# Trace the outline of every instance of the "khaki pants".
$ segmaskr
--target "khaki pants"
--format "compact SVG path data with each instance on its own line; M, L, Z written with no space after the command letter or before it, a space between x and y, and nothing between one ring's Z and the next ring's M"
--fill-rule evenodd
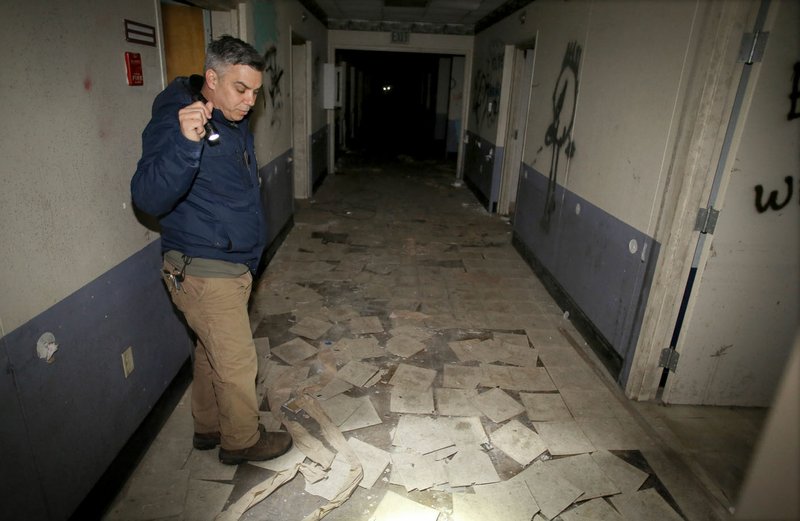
M196 433L220 432L222 449L235 450L251 446L259 440L259 416L255 385L257 370L257 357L250 327L247 306L252 286L252 276L249 272L237 278L211 278L187 276L177 290L167 274L163 276L174 303L183 313L189 325L198 337L195 353L192 392L192 411ZM163 269L171 274L177 271L166 261Z

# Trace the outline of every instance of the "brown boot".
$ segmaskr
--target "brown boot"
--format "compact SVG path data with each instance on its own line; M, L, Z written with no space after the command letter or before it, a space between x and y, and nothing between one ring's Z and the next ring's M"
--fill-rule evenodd
M220 433L218 432L202 433L195 432L193 438L193 447L197 450L210 450L217 447L220 443Z
M259 425L260 438L253 446L242 449L234 450L227 450L221 447L219 451L219 459L223 464L236 465L248 461L260 461L269 460L280 456L286 453L292 447L292 439L289 433L282 431L271 432L267 433L263 425Z

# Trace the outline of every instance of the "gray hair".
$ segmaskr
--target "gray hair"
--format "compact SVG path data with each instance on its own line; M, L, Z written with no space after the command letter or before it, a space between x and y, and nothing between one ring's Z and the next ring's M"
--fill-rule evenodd
M228 35L224 35L219 38L209 43L206 54L205 63L205 70L213 69L222 75L230 65L245 65L261 72L265 71L266 65L265 58L251 45L237 38Z

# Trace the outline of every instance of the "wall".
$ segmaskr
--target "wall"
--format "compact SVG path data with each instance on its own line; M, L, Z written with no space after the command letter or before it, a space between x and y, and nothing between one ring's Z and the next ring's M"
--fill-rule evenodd
M495 158L502 155L502 146L497 115L490 109L506 93L498 91L502 78L503 46L536 40L533 88L514 225L515 243L530 261L549 278L564 307L591 329L615 370L622 370L624 360L634 352L660 248L656 222L663 202L670 152L676 138L675 124L686 87L685 73L695 48L694 34L698 2L625 1L565 2L543 0L529 5L477 35L473 97L468 128L484 143L496 145Z
M4 399L0 408L0 445L7 451L0 475L4 519L66 519L97 481L188 358L191 350L190 336L173 308L160 277L160 244L153 220L133 212L129 184L140 154L141 133L149 119L152 101L163 88L161 48L126 42L122 21L126 19L159 28L159 3L127 0L62 4L37 0L6 6L0 25L0 42L13 51L6 56L0 94L10 110L6 116L9 130L0 143L4 186L0 194L0 238L4 245L0 256L0 390ZM237 11L215 12L211 24L215 37L228 32L254 43L276 43L263 101L254 118L259 168L272 239L291 222L291 136L288 121L288 78L284 76L292 24L301 24L301 11L296 2L244 2ZM145 85L127 86L124 68L124 51L141 53ZM36 342L44 332L53 332L58 348L50 364L36 357ZM311 16L302 28L317 46L317 56L326 56L325 31ZM129 345L133 350L135 371L125 378L120 355ZM319 108L313 119L320 128L325 127L325 115Z
M4 79L0 92L9 110L6 117L9 130L0 143L4 184L0 197L0 238L3 242L0 303L0 387L5 398L0 409L0 441L7 458L0 472L4 501L3 516L10 519L64 519L77 506L153 405L189 355L190 343L186 330L176 316L160 281L157 234L141 224L130 204L129 183L140 152L140 134L148 120L152 101L162 87L161 48L125 42L123 19L158 27L156 3L129 0L64 4L36 1L5 6L0 38L9 52L4 60ZM124 51L141 53L145 86L127 86L124 65ZM36 357L36 342L44 332L53 332L58 348L50 364ZM135 371L126 379L123 372L120 353L131 345L133 349Z

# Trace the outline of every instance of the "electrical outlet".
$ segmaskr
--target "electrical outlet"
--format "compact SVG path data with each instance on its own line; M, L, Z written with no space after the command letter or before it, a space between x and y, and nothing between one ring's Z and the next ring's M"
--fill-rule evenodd
M133 357L132 346L130 346L121 354L124 374L126 379L133 371L134 369L134 362Z

